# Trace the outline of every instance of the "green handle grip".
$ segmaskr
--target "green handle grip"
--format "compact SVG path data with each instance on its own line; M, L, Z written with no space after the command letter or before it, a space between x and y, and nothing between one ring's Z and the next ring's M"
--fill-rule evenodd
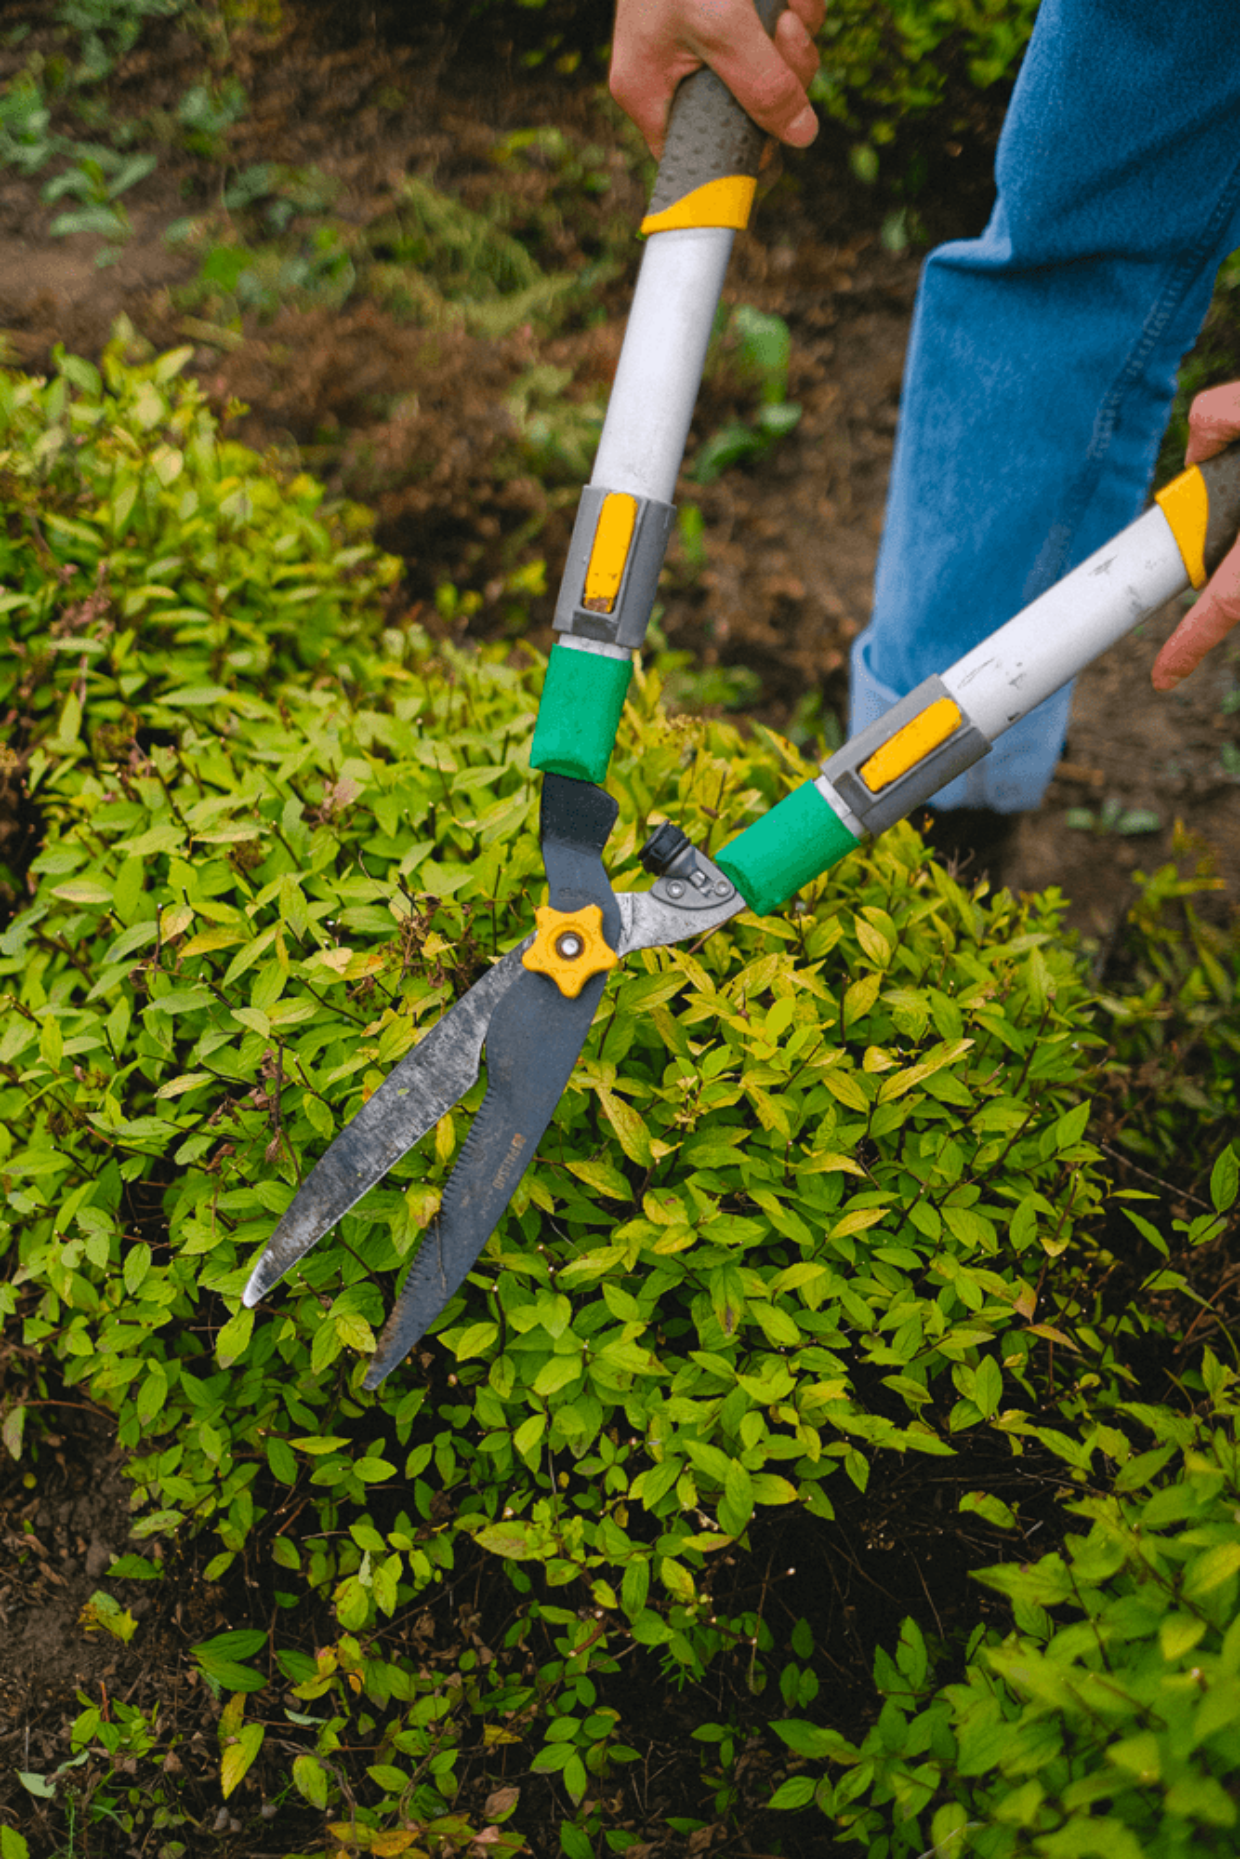
M812 780L799 787L715 856L715 863L729 877L754 912L763 916L855 849L860 841L843 823Z
M716 74L705 67L682 81L674 98L665 145L649 207L641 229L645 233L704 225L744 227L747 222L766 134L752 121ZM787 0L753 0L764 29L771 35Z
M555 644L550 654L531 749L531 768L597 784L603 783L632 672L632 658L597 655Z

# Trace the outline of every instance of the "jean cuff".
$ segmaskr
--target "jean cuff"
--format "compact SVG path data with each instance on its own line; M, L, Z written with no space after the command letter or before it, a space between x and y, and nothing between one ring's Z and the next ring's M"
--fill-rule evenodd
M1043 798L1064 748L1073 686L1071 681L1004 733L987 756L935 793L932 805L943 811L964 807L985 808L1004 814L1036 809ZM903 694L879 681L868 664L873 632L869 628L855 639L851 652L849 736L853 736L884 713Z

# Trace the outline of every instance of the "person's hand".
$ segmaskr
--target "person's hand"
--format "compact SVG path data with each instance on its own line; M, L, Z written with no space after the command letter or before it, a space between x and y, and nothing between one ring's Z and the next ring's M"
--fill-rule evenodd
M1154 688L1162 693L1173 689L1194 670L1204 656L1240 623L1240 541L1229 551L1193 605L1159 653L1151 674ZM1240 436L1240 382L1212 388L1195 397L1189 412L1189 440L1185 457L1186 467L1214 455Z
M821 27L825 12L824 0L791 0L778 20L774 40L768 38L750 0L617 0L610 79L611 94L641 131L656 159L661 157L672 96L680 80L705 64L713 69L757 124L790 146L806 147L817 135L818 123L806 91L821 62L812 36Z

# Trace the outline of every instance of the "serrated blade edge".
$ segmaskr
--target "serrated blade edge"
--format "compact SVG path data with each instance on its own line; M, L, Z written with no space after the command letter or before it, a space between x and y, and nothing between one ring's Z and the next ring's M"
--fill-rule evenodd
M466 1093L479 1075L482 1048L493 1013L517 977L526 974L519 961L532 936L513 949L472 986L391 1073L335 1139L298 1190L254 1268L242 1296L244 1305L254 1306Z

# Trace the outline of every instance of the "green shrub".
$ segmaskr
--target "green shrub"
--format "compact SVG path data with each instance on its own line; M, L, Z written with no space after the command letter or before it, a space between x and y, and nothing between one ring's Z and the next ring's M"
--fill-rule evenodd
M23 726L43 837L0 949L0 1175L5 1185L0 1308L39 1366L6 1394L5 1440L20 1453L25 1405L57 1381L117 1415L141 1543L212 1530L207 1581L227 1580L234 1558L263 1570L270 1603L234 1648L198 1647L203 1674L231 1695L221 1730L227 1793L262 1753L263 1723L243 1720L258 1633L305 1731L292 1782L314 1808L350 1798L354 1843L405 1820L449 1820L467 1749L515 1738L575 1804L631 1750L602 1688L622 1652L690 1683L759 1627L728 1612L721 1554L784 1505L826 1523L835 1474L864 1491L875 1453L947 1455L974 1430L1016 1439L1058 1385L1049 1346L1075 1344L1072 1384L1118 1372L1073 1283L1104 1188L1085 1130L1096 1037L1079 968L1057 934L1059 899L981 901L949 879L902 826L778 918L744 918L699 948L644 954L616 976L541 1154L485 1256L414 1361L371 1398L359 1392L368 1352L481 1096L480 1084L255 1314L239 1304L248 1271L309 1161L448 1004L523 932L543 886L526 754L541 664L435 647L417 627L385 626L380 602L395 566L372 551L359 516L319 510L313 487L218 439L194 389L175 382L180 355L129 368L114 346L102 381L68 358L50 386L4 377L13 633L0 673ZM661 714L657 675L644 676L624 719L611 784L622 806L608 865L623 888L651 820L670 812L698 842L716 847L804 775L801 760L774 736ZM458 1640L437 1664L396 1631L417 1598L484 1555L506 1571L507 1610L489 1664ZM96 592L65 615L60 573L72 564Z
M1116 1467L1103 1488L1066 1505L1090 1526L1035 1562L1010 1563L981 1571L978 1578L1010 1603L1014 1628L1003 1636L979 1627L970 1642L962 1681L934 1686L931 1655L916 1621L906 1620L894 1658L879 1650L874 1679L885 1702L876 1724L861 1746L799 1718L775 1726L796 1755L842 1770L837 1779L798 1772L783 1783L775 1803L789 1809L815 1802L841 1835L888 1859L934 1850L1001 1859L1023 1855L1155 1859L1235 1851L1240 1763L1240 1458L1236 1437L1238 1376L1207 1351L1198 1387L1199 1414L1121 1402L1090 1453L1077 1457L1072 1477L1095 1485L1095 1452ZM1214 1197L1225 1209L1234 1203L1238 1173L1229 1151Z
M853 150L853 168L865 181L877 178L880 148L894 143L908 125L933 114L952 121L958 134L977 112L970 108L970 93L1014 78L1037 13L1036 0L923 0L838 0L829 9L819 40L824 63L811 88L811 97L826 115L860 138ZM910 176L924 170L924 153L914 148Z
M1206 1177L1218 1145L1218 1131L1233 1128L1237 1110L1237 1058L1240 1046L1235 1007L1240 939L1205 920L1195 900L1222 887L1201 857L1194 872L1181 871L1182 857L1151 874L1135 873L1138 892L1119 940L1100 979L1099 1005L1109 1027L1113 1048L1108 1067L1115 1099L1116 1143L1183 1182ZM1182 855L1194 849L1186 838L1177 835L1176 850Z
M141 711L158 692L175 728L183 713L176 690L249 685L315 665L379 623L377 604L400 570L394 558L378 556L368 539L374 516L354 505L319 514L324 488L306 475L290 477L243 447L221 441L198 384L180 378L190 348L131 366L132 331L123 319L98 368L56 350L58 373L50 382L0 370L0 492L7 521L0 539L0 605L7 633L0 656L0 703L18 718L14 745L37 750L30 777L36 787L43 773L36 746L50 731L78 744L78 758L98 751L106 764L136 729L169 728ZM84 704L88 736L79 739Z

